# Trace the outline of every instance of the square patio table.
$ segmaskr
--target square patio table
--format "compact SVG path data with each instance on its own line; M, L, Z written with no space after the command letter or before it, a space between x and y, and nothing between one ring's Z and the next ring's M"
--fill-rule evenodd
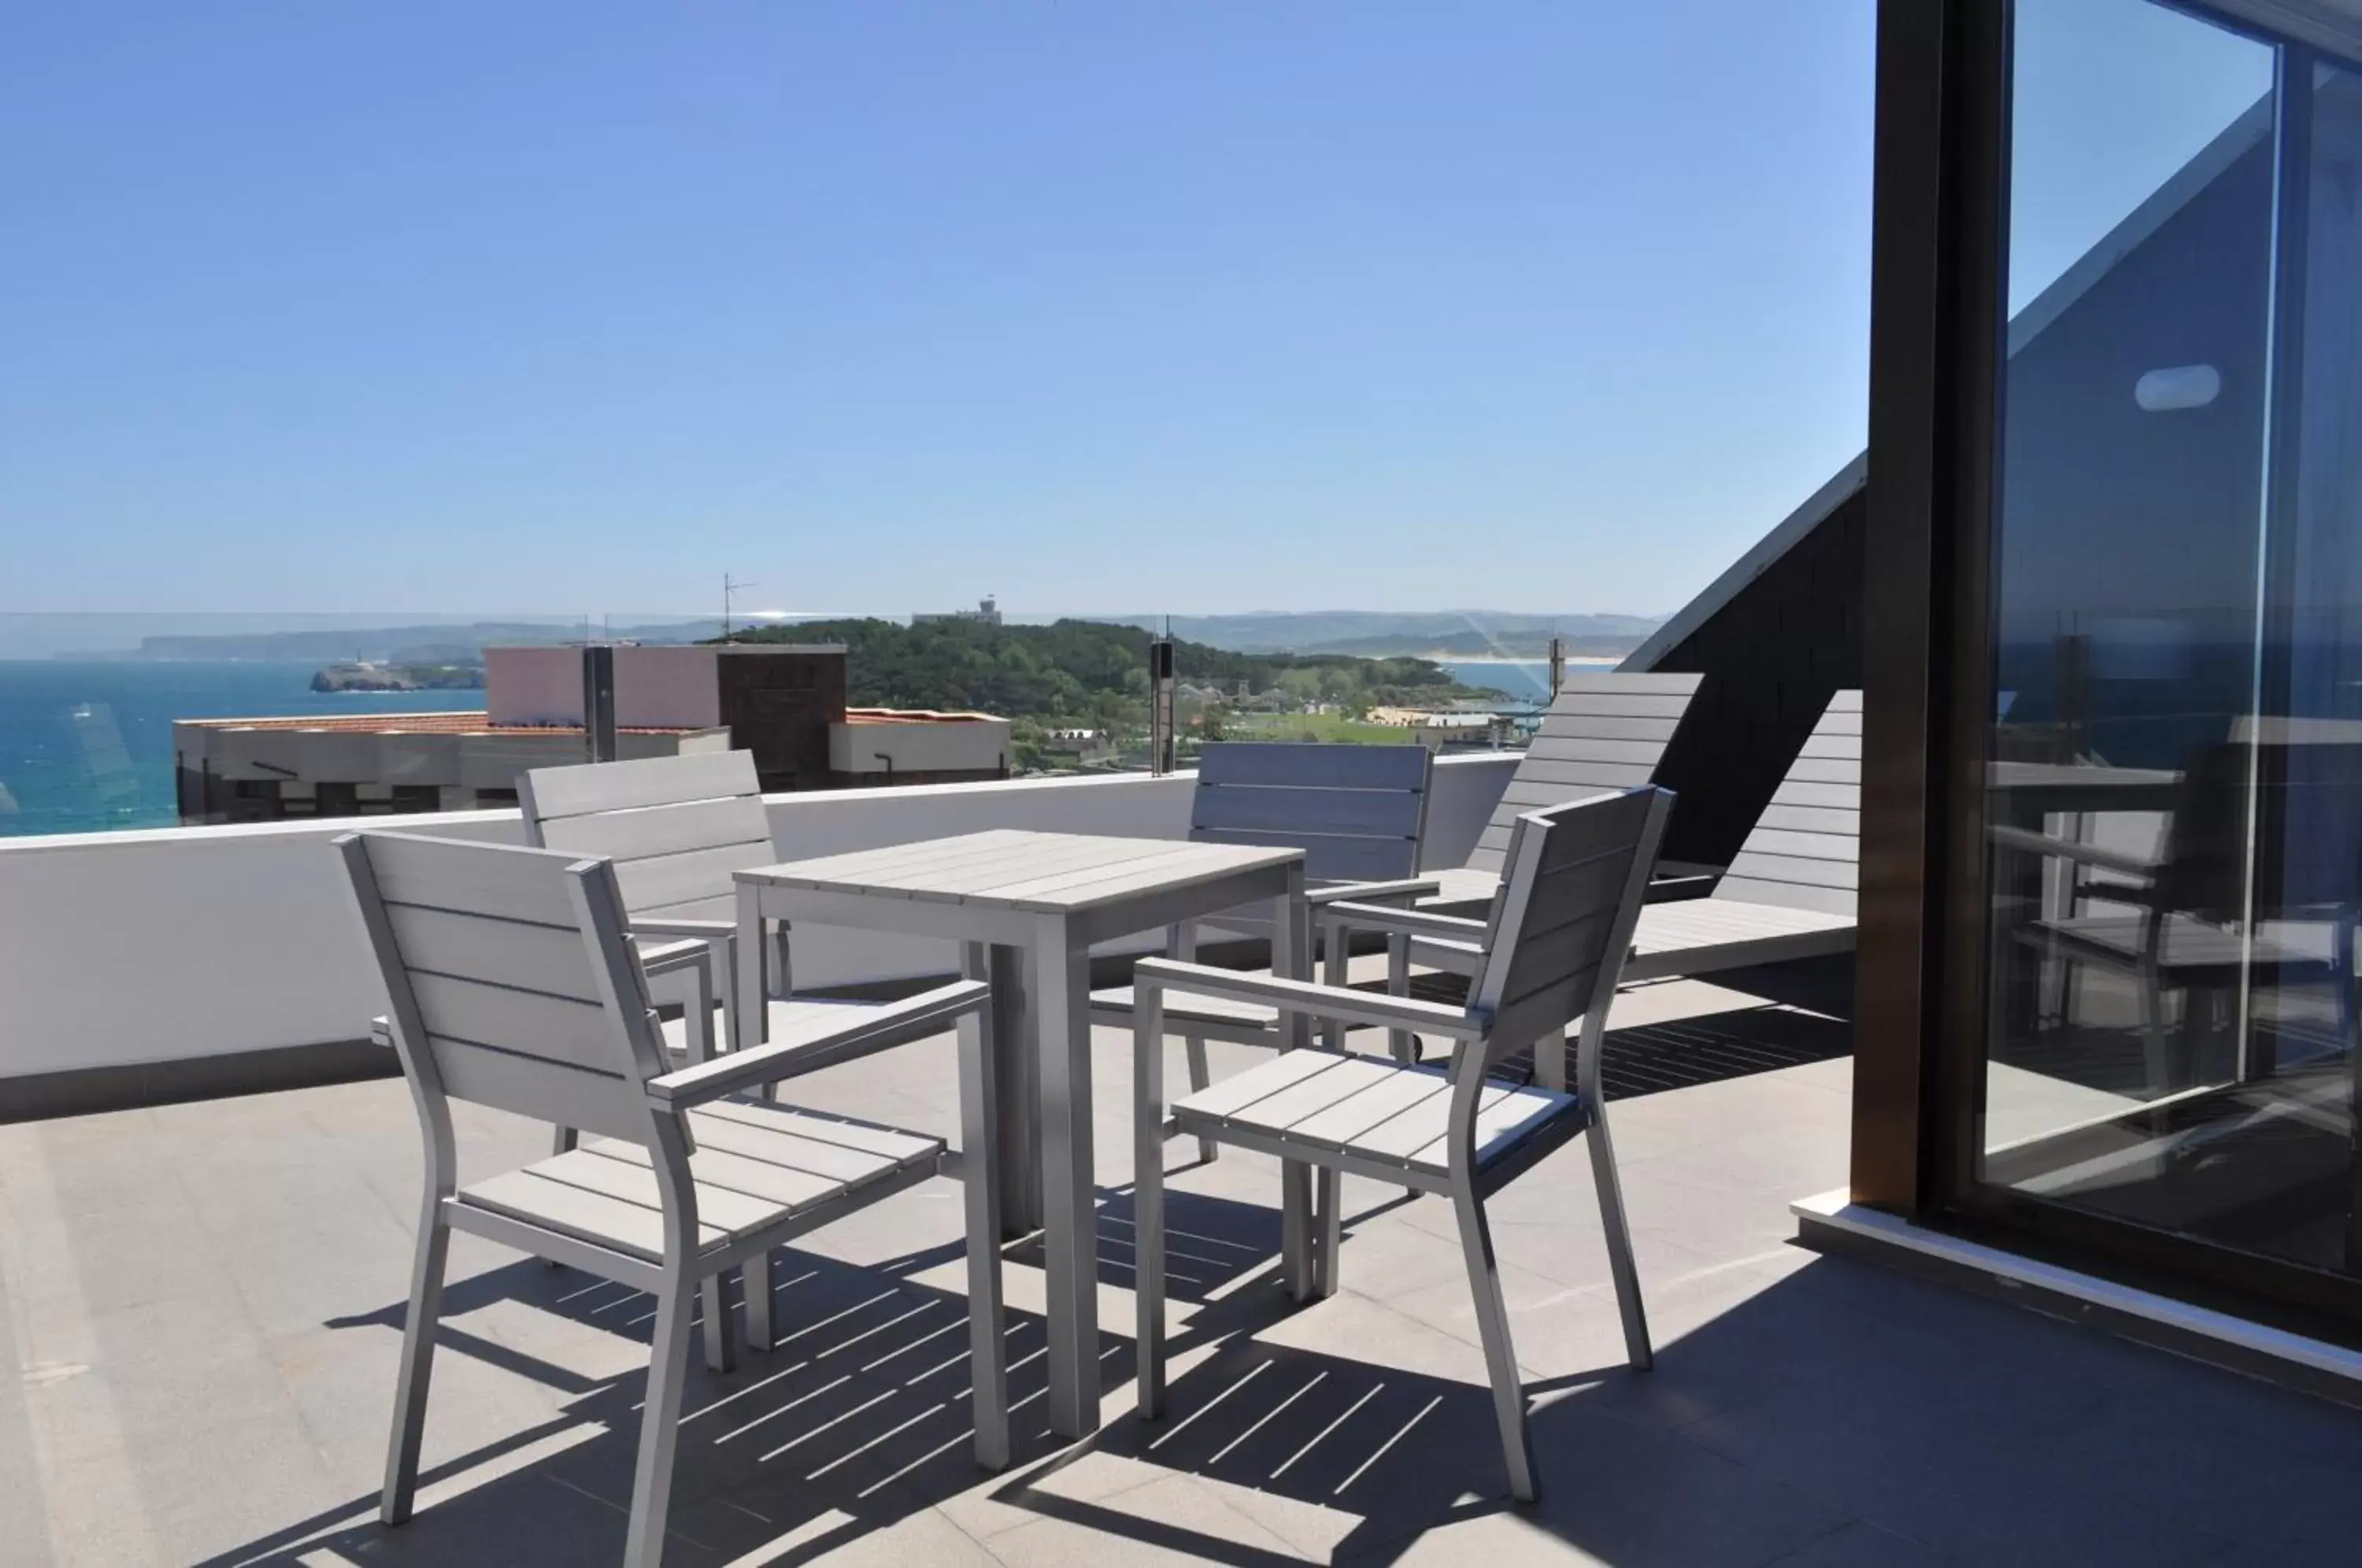
M997 1187L1003 1235L1042 1231L1048 1297L1048 1406L1052 1430L1072 1439L1097 1430L1099 1398L1088 949L1094 944L1269 900L1274 905L1273 972L1307 979L1310 944L1301 849L996 830L736 872L739 934L733 1048L761 1043L735 1036L763 1030L768 989L761 931L771 919L952 940L960 944L962 975L989 980L998 1091ZM1308 1243L1309 1183L1291 1180L1284 1213L1291 1260ZM1301 1019L1288 1021L1286 1044L1308 1043Z

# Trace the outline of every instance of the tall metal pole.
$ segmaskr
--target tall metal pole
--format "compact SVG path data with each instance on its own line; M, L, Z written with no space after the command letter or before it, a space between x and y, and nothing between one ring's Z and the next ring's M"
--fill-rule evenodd
M589 760L595 763L616 760L618 755L617 743L613 646L602 645L586 645L583 648L583 720Z
M1551 701L1555 702L1562 691L1564 679L1565 658L1563 639L1554 635L1550 641L1548 659L1549 690Z
M1177 747L1174 645L1169 637L1153 639L1149 646L1150 710L1150 762L1152 774L1162 776L1175 771L1177 762Z

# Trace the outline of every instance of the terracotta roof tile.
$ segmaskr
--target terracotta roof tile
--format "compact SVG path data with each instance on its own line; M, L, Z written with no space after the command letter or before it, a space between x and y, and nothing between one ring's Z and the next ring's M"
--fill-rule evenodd
M186 719L175 722L217 728L377 734L580 734L581 725L493 725L481 710L469 712L343 714ZM677 734L700 733L706 726L623 726L618 733L640 734Z

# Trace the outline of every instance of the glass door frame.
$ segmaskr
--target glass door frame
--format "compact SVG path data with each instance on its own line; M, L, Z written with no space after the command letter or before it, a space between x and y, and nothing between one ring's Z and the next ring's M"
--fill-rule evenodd
M1993 583L2001 467L2001 383L2005 362L2013 0L1879 0L1871 352L1870 470L1864 586L1865 728L1852 1168L1853 1201L2135 1276L2169 1290L2362 1324L2362 1281L2036 1198L1981 1181L1978 1170L1988 1009L1986 758L1993 696ZM2314 61L2330 56L2216 6L2171 5L2279 49L2274 112L2276 206L2266 524L2268 550L2285 552L2294 502L2293 422L2277 416L2297 402L2310 91Z

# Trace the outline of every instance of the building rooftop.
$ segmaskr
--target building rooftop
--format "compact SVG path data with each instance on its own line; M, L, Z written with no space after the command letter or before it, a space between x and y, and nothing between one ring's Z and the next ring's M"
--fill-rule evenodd
M276 730L342 733L490 735L525 733L539 734L582 734L579 724L493 724L482 710L458 712L175 719L174 723L226 730ZM618 725L618 734L698 734L712 726L686 725Z
M847 708L844 722L855 724L902 724L923 723L1007 723L999 716L973 711L902 710L899 709Z
M1162 1562L1688 1565L2230 1563L2348 1561L2362 1421L2351 1411L1873 1265L1798 1249L1787 1203L1845 1179L1849 1075L1844 972L1639 987L1620 999L1610 1059L1615 1132L1660 1358L1651 1374L1625 1371L1583 1150L1570 1147L1493 1200L1503 1278L1530 1393L1544 1500L1529 1510L1506 1506L1460 1252L1440 1202L1349 1178L1341 1293L1291 1310L1275 1278L1276 1169L1242 1150L1201 1165L1174 1145L1172 1284L1179 1313L1169 1417L1146 1428L1130 1416L1129 1051L1114 1032L1099 1038L1101 1315L1109 1393L1097 1439L1064 1448L1043 1435L1041 1279L1020 1251L1010 1271L1018 1458L999 1476L972 1467L962 1410L960 1198L946 1182L920 1187L799 1242L778 1272L782 1345L723 1376L691 1367L668 1563L969 1565ZM385 1080L0 1127L0 1309L21 1373L0 1387L0 1560L14 1564L430 1563L457 1568L612 1562L619 1555L653 1309L649 1298L458 1235L416 1518L392 1531L374 1520L416 1203L417 1132L405 1087ZM940 1040L801 1080L800 1101L921 1128L955 1124L951 1046ZM546 1151L540 1126L456 1105L463 1170L524 1163ZM1215 1043L1217 1076L1255 1057Z

